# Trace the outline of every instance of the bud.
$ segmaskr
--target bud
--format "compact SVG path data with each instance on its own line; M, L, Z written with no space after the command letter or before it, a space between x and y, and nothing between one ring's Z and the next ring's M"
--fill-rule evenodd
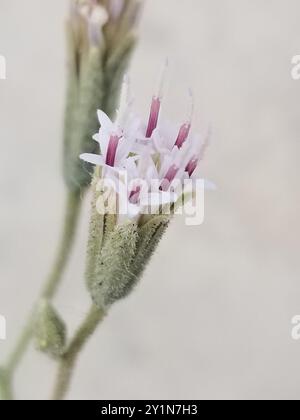
M173 126L160 118L162 98L162 83L160 83L157 93L153 96L148 123L137 117L131 112L131 97L128 80L124 84L125 90L117 119L113 122L102 110L98 111L101 128L99 132L94 138L100 146L101 154L81 154L81 159L96 166L97 174L94 181L102 173L102 185L110 186L107 191L103 190L95 200L93 207L90 238L88 250L87 279L88 288L96 305L104 309L116 301L128 295L141 277L166 230L171 219L178 209L177 207L195 194L198 181L194 173L206 150L208 142L207 137L191 134L191 119L195 102L190 94L191 103L188 119ZM108 213L106 203L110 195L114 197L112 205L113 210ZM161 80L164 81L165 64Z
M35 345L37 349L42 352L46 353L55 358L60 357L63 353L65 349L66 339L66 330L65 325L61 318L49 302L43 299L39 304L36 316L34 331Z
M71 4L71 21L72 29L77 40L79 47L90 45L100 45L103 39L103 29L109 18L107 10L96 0L73 0Z
M87 286L94 302L100 308L105 309L118 300L127 296L132 290L139 280L158 245L170 221L170 217L165 215L151 216L147 216L141 221L139 226L136 222L129 222L122 224L116 224L116 217L112 214L99 214L97 210L97 203L101 198L101 191L96 191L96 177L94 183L94 196L92 204L92 210L90 226L90 233L88 245L86 277ZM108 225L111 220L114 220L114 224Z
M112 117L116 109L124 74L127 69L132 52L136 44L136 37L134 33L132 24L113 25L108 2L97 0L71 0L71 14L67 24L68 50L68 82L64 129L64 176L68 188L73 191L78 191L90 184L93 171L92 166L79 160L78 156L84 152L95 153L99 152L97 143L91 142L91 138L98 130L97 109L101 109ZM125 10L132 7L133 0L124 1L124 6L119 17L121 23L125 17Z
M95 304L100 308L107 308L116 301L125 297L131 287L132 278L131 273L133 261L135 256L138 237L136 223L128 223L123 225L117 226L109 236L104 243L101 251L97 256L92 273L90 273L90 293Z

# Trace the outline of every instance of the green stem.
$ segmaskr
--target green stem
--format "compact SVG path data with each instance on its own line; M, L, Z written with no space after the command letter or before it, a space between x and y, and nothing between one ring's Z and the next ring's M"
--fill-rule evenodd
M12 400L13 398L12 391L11 393L12 386L11 388L10 378L6 370L2 369L0 369L0 400Z
M81 207L81 198L80 191L71 192L71 190L68 194L67 201L64 225L63 233L61 239L55 263L48 279L42 293L42 297L46 299L51 300L54 296L60 283L63 273L68 261L71 251L76 231L77 223L79 218Z
M62 236L56 259L45 286L42 290L41 298L52 299L59 285L70 255L78 221L81 207L81 199L80 192L69 192L67 198L65 218ZM30 342L33 331L32 331L35 308L34 308L21 334L13 351L10 356L5 369L9 378L12 378L15 370L19 364Z
M105 311L94 306L93 305L89 312L71 341L66 351L62 357L60 363L56 382L52 399L55 400L63 400L68 390L70 385L75 364L80 353L85 344L95 331L105 315Z

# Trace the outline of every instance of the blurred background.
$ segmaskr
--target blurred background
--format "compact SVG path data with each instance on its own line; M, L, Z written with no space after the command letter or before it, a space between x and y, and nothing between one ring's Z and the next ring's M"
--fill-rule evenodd
M214 134L203 168L203 175L217 184L218 191L206 194L204 225L188 228L180 217L174 221L140 284L130 297L113 307L105 322L87 346L80 359L69 395L70 399L298 399L300 386L300 343L291 339L291 318L300 313L299 219L300 201L299 185L300 126L299 111L300 83L291 78L291 57L300 53L300 1L262 0L148 0L140 26L140 41L132 63L130 72L139 107L146 116L161 64L167 55L171 65L169 88L164 109L172 119L185 113L187 87L192 87L196 98L196 124L200 127L203 120L212 122ZM65 91L65 54L64 21L68 8L68 1L0 0L0 53L7 58L7 81L0 81L0 182L1 196L0 219L0 311L7 319L7 342L0 342L0 363L12 347L51 264L60 231L65 192L61 174L62 127ZM90 203L86 200L75 248L63 285L55 303L73 331L87 311L89 300L83 281L85 247ZM49 395L49 384L54 381L55 363L30 350L17 374L17 397L23 399L46 399Z

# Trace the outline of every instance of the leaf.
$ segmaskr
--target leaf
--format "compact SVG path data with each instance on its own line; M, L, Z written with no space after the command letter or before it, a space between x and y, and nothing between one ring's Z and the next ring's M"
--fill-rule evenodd
M39 305L36 316L34 328L34 333L35 345L38 350L42 352L46 353L55 358L60 357L63 353L65 349L66 339L66 329L65 324L54 308L52 306L47 300L42 300Z

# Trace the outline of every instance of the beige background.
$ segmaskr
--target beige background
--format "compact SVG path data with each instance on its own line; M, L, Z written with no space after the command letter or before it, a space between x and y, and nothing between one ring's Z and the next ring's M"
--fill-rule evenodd
M291 318L300 312L299 225L299 138L300 126L299 113L300 83L290 79L291 57L300 53L299 0L148 0L141 26L141 40L132 64L131 74L141 110L146 113L152 91L162 60L168 55L172 66L166 107L171 117L180 116L186 105L186 88L193 87L197 101L197 118L199 127L202 119L213 121L214 138L203 169L206 176L218 185L218 191L206 195L206 218L203 226L188 228L180 218L174 222L139 287L131 297L114 307L103 326L89 344L80 360L69 397L84 399L124 398L201 399L300 398L300 343L291 340ZM1 361L12 346L49 267L59 235L64 197L64 189L60 174L61 131L64 96L64 44L63 23L68 1L0 0L0 53L7 57L9 79L0 82L0 188L1 192L0 225L0 312L6 315L8 323L8 341L0 344ZM73 330L88 309L88 298L83 286L84 256L89 207L87 202L75 251L56 304ZM17 375L19 398L46 398L55 373L55 365L30 351Z

